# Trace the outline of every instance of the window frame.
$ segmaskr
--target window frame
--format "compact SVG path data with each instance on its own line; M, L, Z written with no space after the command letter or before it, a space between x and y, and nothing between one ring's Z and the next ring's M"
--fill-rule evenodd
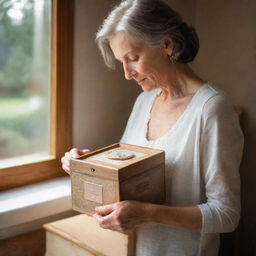
M72 145L72 120L73 86L73 68L74 22L74 1L66 0L52 0L52 6L51 43L51 156L48 160L4 168L0 168L0 191L46 180L66 175L62 169L60 160L64 153L70 149Z

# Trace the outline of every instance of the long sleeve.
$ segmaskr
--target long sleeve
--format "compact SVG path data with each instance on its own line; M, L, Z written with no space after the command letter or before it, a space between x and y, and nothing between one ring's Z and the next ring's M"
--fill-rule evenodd
M205 104L202 115L202 131L200 143L200 150L202 177L205 187L206 203L198 205L201 211L203 219L202 233L213 233L232 232L236 227L239 221L240 215L240 185L239 170L243 147L243 136L239 124L237 116L230 105L227 102L224 96L218 95L208 100Z

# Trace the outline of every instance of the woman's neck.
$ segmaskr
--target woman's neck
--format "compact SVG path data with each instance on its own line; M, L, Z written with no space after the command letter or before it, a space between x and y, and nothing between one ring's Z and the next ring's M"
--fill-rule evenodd
M193 71L189 66L189 65L181 63L173 63L171 67L170 68L170 74L168 78L168 82L163 86L161 86L162 90L162 96L164 101L169 100L167 101L172 100L183 97L191 95L196 93L196 91L200 89L206 82L196 75Z

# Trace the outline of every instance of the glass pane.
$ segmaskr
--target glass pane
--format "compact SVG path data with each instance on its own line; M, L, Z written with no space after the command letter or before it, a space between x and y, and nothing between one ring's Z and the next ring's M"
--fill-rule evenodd
M51 61L50 57L51 29L51 0L0 0L0 168L5 166L37 161L50 157L50 91L51 82L50 75Z

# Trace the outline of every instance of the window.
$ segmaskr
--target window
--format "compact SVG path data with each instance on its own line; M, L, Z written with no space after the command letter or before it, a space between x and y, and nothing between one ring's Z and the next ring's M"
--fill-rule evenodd
M0 0L0 123L0 190L6 189L52 178L65 174L61 169L60 158L71 146L72 117L71 112L72 108L73 30L73 0Z

